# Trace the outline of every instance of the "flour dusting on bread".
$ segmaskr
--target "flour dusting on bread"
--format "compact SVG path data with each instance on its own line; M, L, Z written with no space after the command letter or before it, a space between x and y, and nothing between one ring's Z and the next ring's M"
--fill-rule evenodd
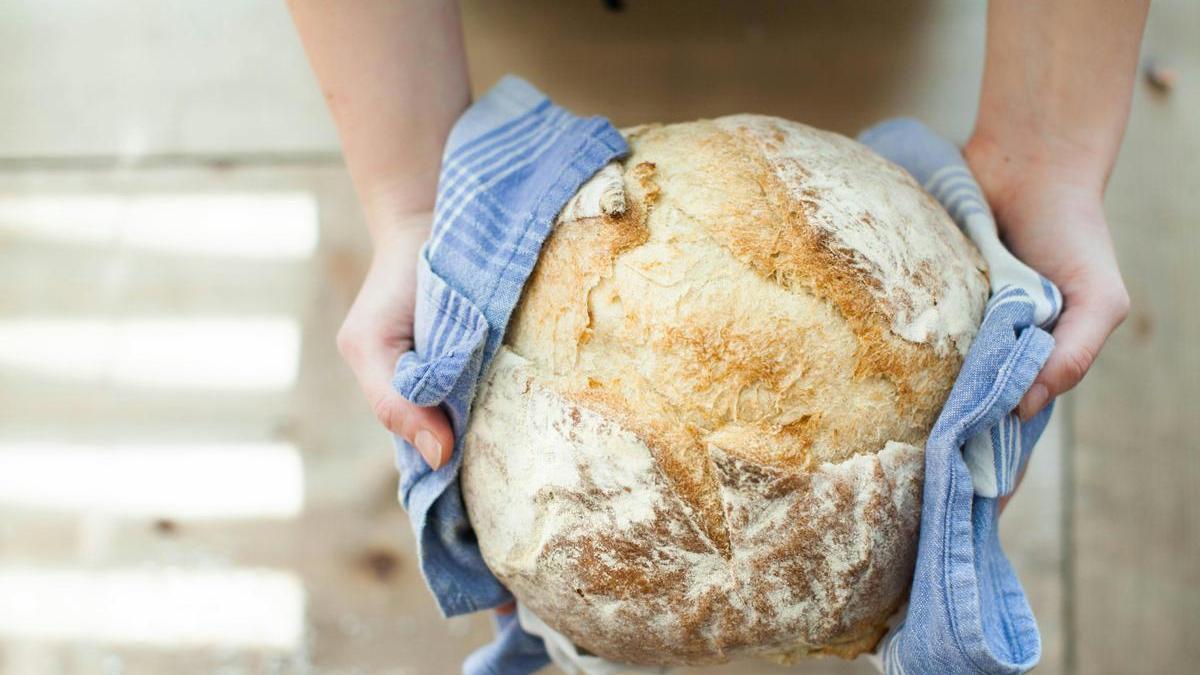
M796 201L805 207L811 225L828 232L839 249L850 254L856 264L878 281L877 294L892 315L892 331L912 342L933 344L939 349L954 348L965 355L977 328L977 320L986 297L986 278L977 272L985 267L982 258L933 197L920 189L910 175L860 144L841 135L769 117L750 115L736 115L714 120L720 128L754 142Z
M487 565L531 611L577 645L612 661L642 664L705 664L754 655L788 661L815 655L854 656L873 647L906 593L915 558L925 443L979 325L988 288L979 256L945 213L907 174L849 139L776 118L742 115L675 125L645 125L625 131L631 155L604 168L566 205L545 245L472 412L464 442L463 495Z

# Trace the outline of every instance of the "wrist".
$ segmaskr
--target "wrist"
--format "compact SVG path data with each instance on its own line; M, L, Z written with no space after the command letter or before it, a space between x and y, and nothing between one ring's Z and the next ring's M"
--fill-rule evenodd
M399 235L411 236L413 230L422 230L426 236L431 226L434 196L430 190L415 190L399 181L389 183L383 182L359 190L361 204L365 215L371 240L376 248Z
M429 237L432 224L432 211L425 211L416 213L396 214L377 224L371 226L371 238L374 249L377 255L386 250L398 245L404 247L417 247Z
M1109 164L1100 154L1086 148L1070 147L1039 136L1036 132L1015 130L999 132L977 127L963 148L963 156L990 203L1006 202L1015 197L1017 192L1051 188L1061 193L1073 193L1079 199L1102 201Z

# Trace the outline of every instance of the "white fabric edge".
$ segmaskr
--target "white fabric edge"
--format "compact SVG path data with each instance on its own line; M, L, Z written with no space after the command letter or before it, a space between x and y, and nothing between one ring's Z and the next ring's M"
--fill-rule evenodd
M574 644L566 637L549 626L524 605L518 602L517 611L518 621L524 630L543 639L546 648L553 663L569 675L617 675L625 673L664 675L670 671L668 667L636 666L616 663L597 656L580 654Z

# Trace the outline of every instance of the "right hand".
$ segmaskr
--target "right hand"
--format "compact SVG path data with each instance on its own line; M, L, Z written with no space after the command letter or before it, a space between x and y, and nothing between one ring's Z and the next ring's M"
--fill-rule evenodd
M1034 154L1020 149L1047 143L1043 137L1035 141L1018 140L1007 147L978 131L963 151L996 216L1002 238L1017 257L1056 284L1063 295L1063 311L1053 331L1056 344L1040 373L1017 407L1020 418L1025 422L1058 396L1077 386L1090 368L1112 332L1122 323L1129 311L1130 299L1122 280L1102 204L1106 173L1103 162L1081 160L1071 163L1065 150L1052 160L1030 158Z
M437 407L420 407L401 397L392 387L392 377L399 355L413 348L413 324L415 307L417 256L430 231L432 216L429 212L409 216L382 230L375 242L375 250L366 278L337 335L337 345L343 357L355 373L360 386L379 421L391 432L400 436L416 448L431 468L437 469L448 461L454 446L453 430L443 411Z

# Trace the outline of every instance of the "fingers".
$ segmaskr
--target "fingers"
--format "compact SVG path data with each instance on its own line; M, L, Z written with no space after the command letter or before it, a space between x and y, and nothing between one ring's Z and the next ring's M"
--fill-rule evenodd
M438 469L450 459L454 444L452 427L440 407L419 407L400 396L392 386L393 371L400 354L411 348L416 287L416 263L419 250L429 231L430 213L412 215L394 222L392 227L377 234L375 254L362 286L337 336L339 350L356 375L360 386L380 423L415 447L432 469Z
M499 615L508 615L512 613L516 608L515 601L511 601L498 607L496 607L494 611Z
M443 412L438 407L421 407L413 404L392 391L385 393L377 395L373 408L377 418L389 430L403 438L416 448L432 469L438 469L449 460L453 447L453 433L450 425Z
M1119 278L1114 282L1094 286L1083 292L1065 298L1066 309L1053 333L1056 344L1049 358L1033 384L1018 405L1018 416L1025 422L1035 415L1051 400L1075 387L1079 383L1090 368L1110 334L1124 320L1129 308L1129 298Z
M453 449L453 432L449 422L440 408L417 406L400 396L392 387L391 380L394 367L400 353L410 347L408 343L390 344L375 331L358 329L349 319L338 334L338 347L355 374L364 393L380 423L413 445L433 469L438 469L448 461Z

